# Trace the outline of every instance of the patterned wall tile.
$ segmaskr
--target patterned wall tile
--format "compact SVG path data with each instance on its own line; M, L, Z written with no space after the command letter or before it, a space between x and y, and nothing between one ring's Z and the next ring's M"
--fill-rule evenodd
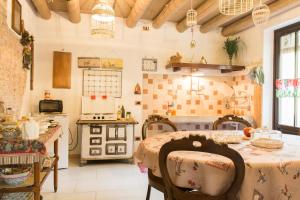
M157 114L165 115L167 111L176 110L176 115L224 115L229 114L250 115L253 111L253 104L254 86L251 81L247 76L229 77L201 78L200 85L203 89L200 94L194 91L191 91L191 86L192 80L190 76L163 74L143 74L143 93L142 100L144 105L147 105L146 110L143 105L143 115L144 119L149 115L154 113ZM225 99L227 98L231 106L230 109L225 108L226 103ZM233 98L234 96L239 98Z

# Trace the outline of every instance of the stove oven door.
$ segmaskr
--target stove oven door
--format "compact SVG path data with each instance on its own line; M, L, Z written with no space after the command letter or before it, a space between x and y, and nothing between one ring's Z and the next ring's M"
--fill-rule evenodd
M126 141L127 139L126 125L110 125L112 126L107 126L106 137L106 141L117 141L115 140L122 141Z

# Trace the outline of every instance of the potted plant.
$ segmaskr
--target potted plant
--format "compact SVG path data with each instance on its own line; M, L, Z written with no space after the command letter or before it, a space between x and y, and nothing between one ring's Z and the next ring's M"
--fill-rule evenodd
M240 38L238 37L234 38L228 37L224 42L224 46L223 48L226 52L228 54L229 60L229 65L232 65L232 62L233 56L237 57L239 48Z

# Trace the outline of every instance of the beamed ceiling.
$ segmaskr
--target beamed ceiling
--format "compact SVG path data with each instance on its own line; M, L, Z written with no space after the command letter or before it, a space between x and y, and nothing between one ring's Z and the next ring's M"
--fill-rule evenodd
M185 24L185 18L187 10L190 9L190 0L116 0L113 4L116 16L127 19L125 21L128 27L132 28L136 26L137 22L141 19L152 20L154 28L160 28L165 22L170 21L176 23L178 32L183 32L188 29ZM232 35L243 31L254 26L252 21L251 12L236 16L226 16L219 13L218 4L218 0L193 0L193 8L197 10L198 14L197 20L200 27L200 32L205 33L220 28L222 29L222 35L227 36ZM71 22L76 23L80 23L80 13L91 13L92 7L96 4L97 0L47 0L31 0L40 16L44 19L51 19L51 12L66 12ZM268 4L271 11L271 17L273 17L296 7L300 7L300 0L261 0L265 3ZM256 5L260 0L254 0Z

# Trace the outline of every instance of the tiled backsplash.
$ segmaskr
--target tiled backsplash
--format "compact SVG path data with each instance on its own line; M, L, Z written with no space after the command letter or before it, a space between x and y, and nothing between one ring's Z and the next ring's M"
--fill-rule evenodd
M212 77L193 77L184 75L152 74L143 74L143 94L142 98L143 114L144 120L148 115L155 114L166 115L167 111L175 113L174 110L176 111L176 115L184 116L195 115L224 115L228 114L245 115L252 115L253 109L253 103L254 85L247 76L242 76L232 77L228 76ZM200 89L198 91L192 90L198 88Z

